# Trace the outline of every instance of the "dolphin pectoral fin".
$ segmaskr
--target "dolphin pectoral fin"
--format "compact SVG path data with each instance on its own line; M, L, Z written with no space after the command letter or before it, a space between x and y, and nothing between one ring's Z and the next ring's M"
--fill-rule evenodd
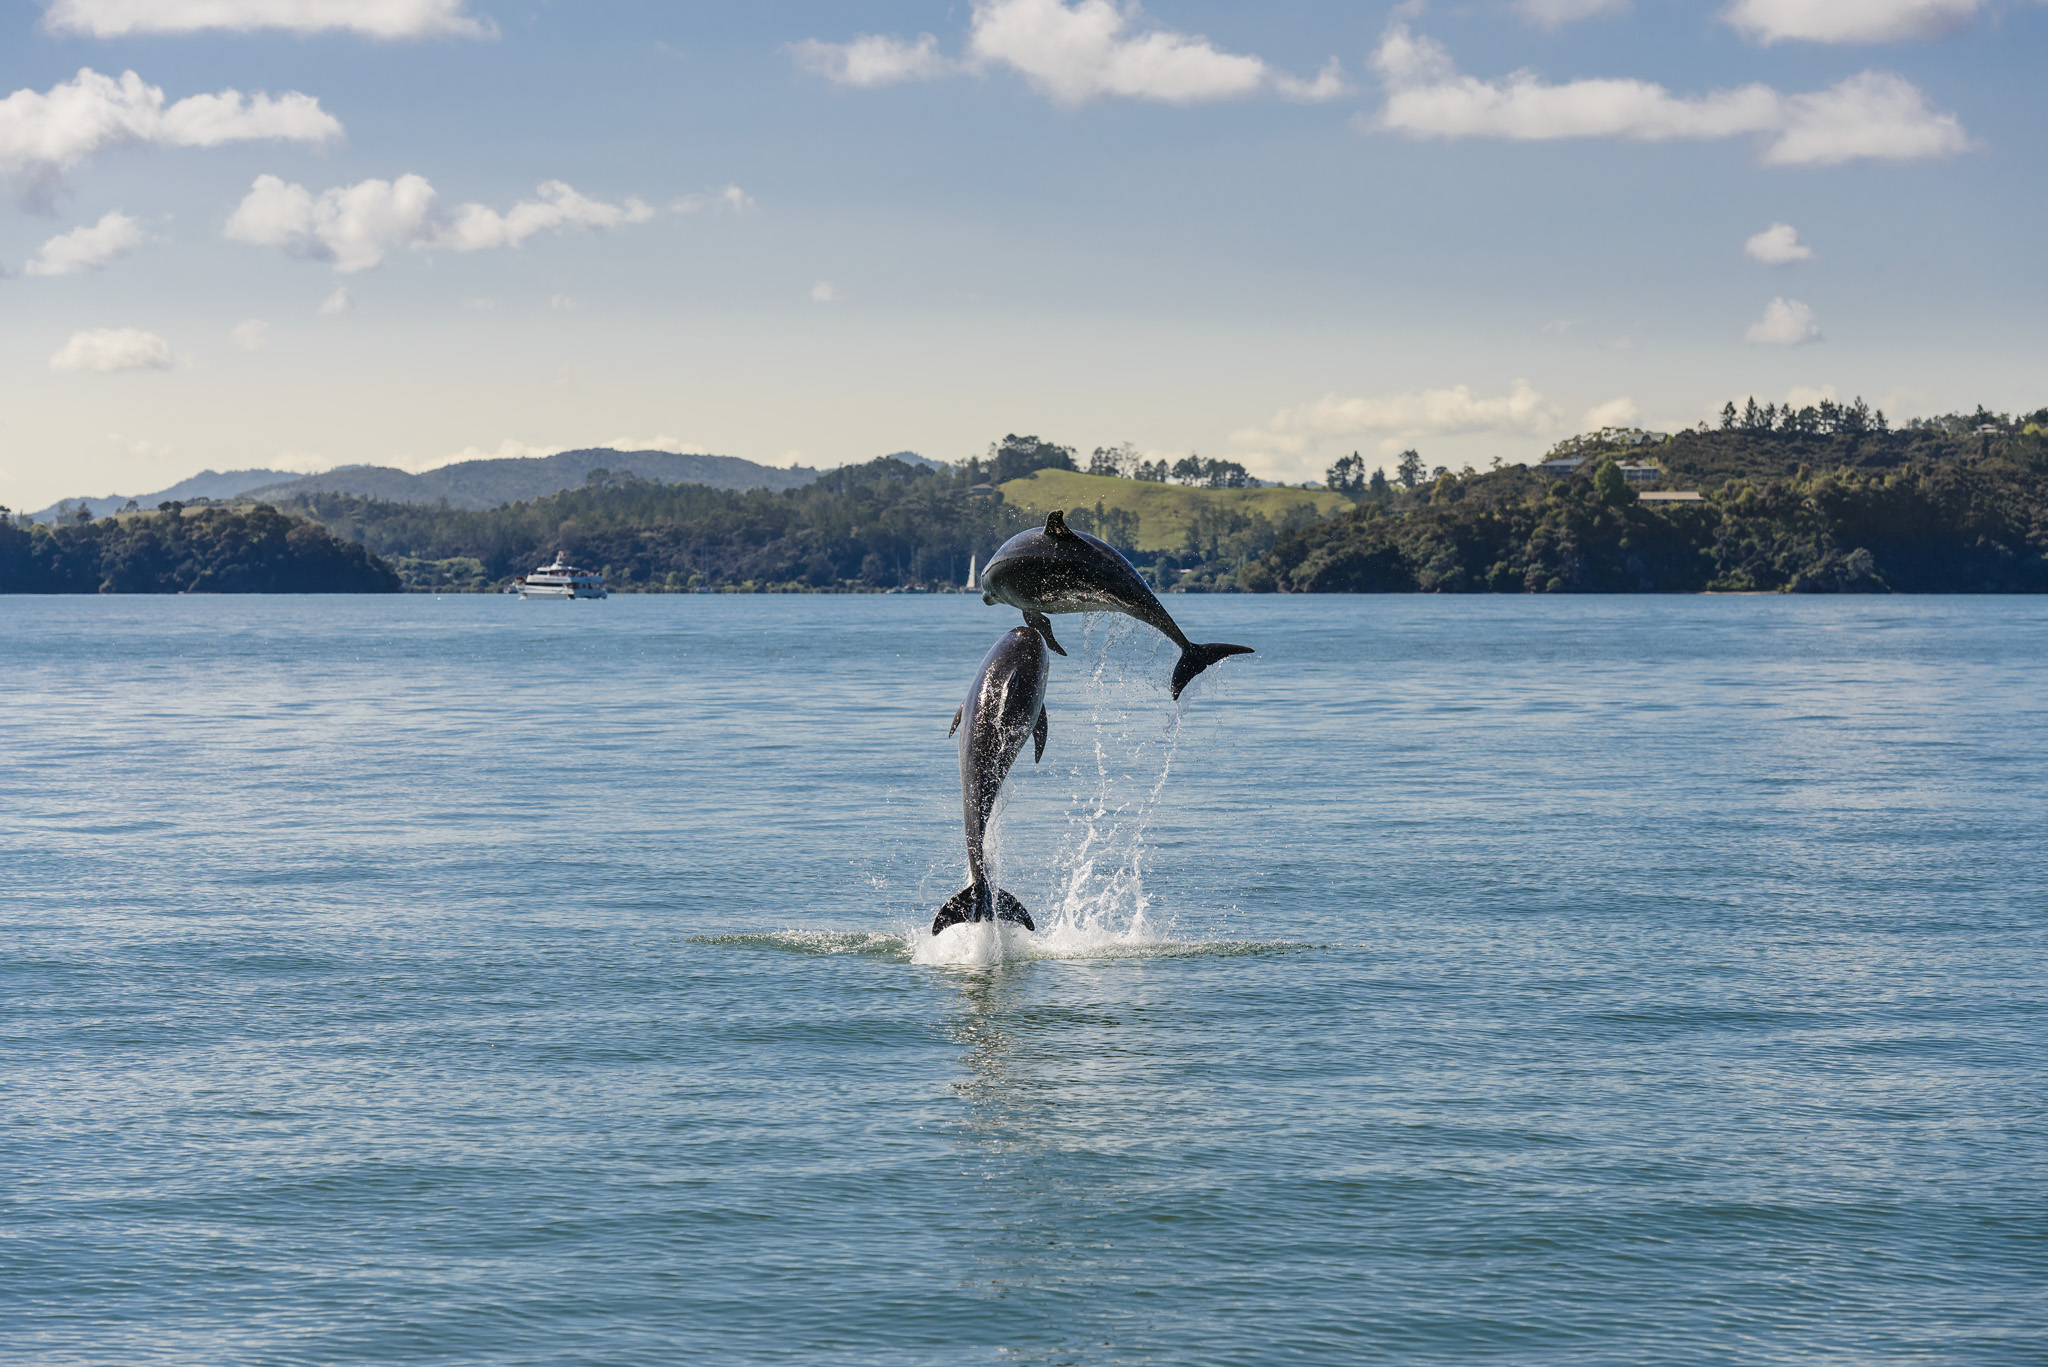
M1006 891L998 891L996 919L1001 922L1021 925L1024 929L1035 933L1035 924L1028 911L1019 901Z
M1062 656L1067 654L1054 637L1049 619L1045 614L1026 611L1024 615L1025 623L1040 635L1049 649Z
M1191 643L1185 647L1173 673L1170 692L1172 698L1177 700L1185 686L1205 669L1220 660L1235 655L1254 652L1252 647L1220 643L1200 644Z
M934 937L953 925L966 923L973 920L976 900L974 887L970 885L949 899L938 912L933 922L932 931Z
M1034 743L1034 763L1041 761L1048 736L1048 722L1046 710L1042 706L1032 732Z
M956 733L964 717L964 703L954 713L948 733L949 738Z

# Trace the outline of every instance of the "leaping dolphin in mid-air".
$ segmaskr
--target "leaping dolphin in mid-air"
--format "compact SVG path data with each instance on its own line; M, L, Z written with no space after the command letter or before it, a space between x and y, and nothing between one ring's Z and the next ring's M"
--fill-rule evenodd
M1183 633L1133 566L1115 549L1094 536L1068 529L1061 511L1050 512L1042 529L1022 532L1005 542L982 570L980 579L985 604L1005 603L1023 610L1026 623L1041 635L1052 650L1066 654L1053 637L1047 614L1115 610L1153 627L1182 649L1172 676L1171 695L1175 700L1194 677L1220 659L1253 650L1243 645L1194 643Z
M1041 759L1047 738L1047 720L1043 705L1049 661L1038 631L1020 626L1005 633L989 651L961 708L955 714L949 735L958 733L965 838L971 876L971 884L946 902L933 921L934 936L955 923L1000 920L1036 930L1030 914L1010 893L992 887L986 872L983 847L987 824L1006 776L1028 738L1035 740L1034 763Z

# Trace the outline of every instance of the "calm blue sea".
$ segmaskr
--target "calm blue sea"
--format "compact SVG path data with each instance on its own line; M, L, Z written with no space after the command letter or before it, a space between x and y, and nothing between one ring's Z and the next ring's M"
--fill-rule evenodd
M1063 620L1044 763L1021 762L1001 825L1001 879L1040 920L1030 944L929 941L929 916L965 880L951 718L987 645L1016 619L967 597L683 597L540 604L505 598L0 598L0 1362L47 1364L2039 1364L2048 1360L2048 608L2041 599L1173 599L1191 636L1255 645L1168 703L1170 656L1143 627Z

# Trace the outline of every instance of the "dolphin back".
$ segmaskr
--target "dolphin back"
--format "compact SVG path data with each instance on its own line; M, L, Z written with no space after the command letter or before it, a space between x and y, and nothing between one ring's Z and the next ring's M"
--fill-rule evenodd
M1026 742L1044 736L1043 701L1047 670L1046 650L1037 631L1021 626L1005 633L989 651L953 724L958 734L964 832L971 878L970 884L942 907L933 924L933 934L961 921L1005 920L1034 929L1030 915L1014 897L991 886L986 873L983 846L987 825L1007 774Z

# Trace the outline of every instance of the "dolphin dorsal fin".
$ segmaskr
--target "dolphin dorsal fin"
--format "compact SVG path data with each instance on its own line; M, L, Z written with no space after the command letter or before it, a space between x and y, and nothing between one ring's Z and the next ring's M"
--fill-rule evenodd
M1056 539L1077 539L1075 534L1065 524L1063 511L1056 510L1048 514L1044 528L1045 534Z

